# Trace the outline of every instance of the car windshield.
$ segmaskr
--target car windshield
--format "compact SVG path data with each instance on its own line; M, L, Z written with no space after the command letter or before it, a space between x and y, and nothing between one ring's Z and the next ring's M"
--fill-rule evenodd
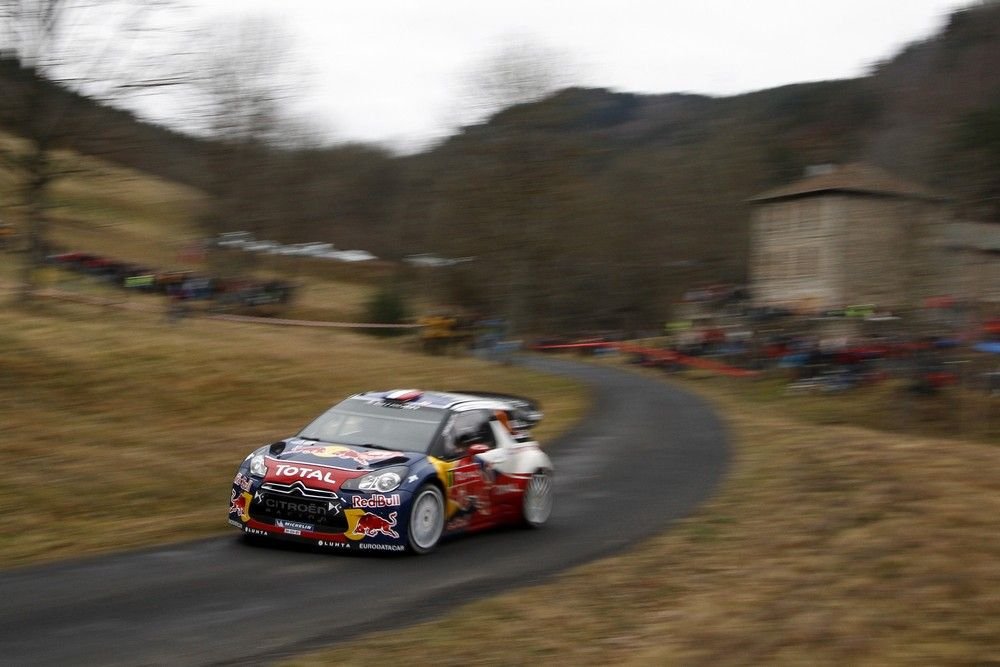
M367 402L355 399L350 399L332 408L315 420L299 433L298 437L349 445L365 445L404 451L427 452L447 412L443 409L391 404L379 401Z

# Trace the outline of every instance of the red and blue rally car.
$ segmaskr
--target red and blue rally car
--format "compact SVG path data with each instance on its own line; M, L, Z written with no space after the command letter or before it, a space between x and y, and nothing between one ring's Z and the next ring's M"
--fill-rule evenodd
M357 393L332 407L294 436L257 449L244 459L233 482L228 521L251 538L274 538L294 540L332 549L431 552L444 535L473 532L511 523L539 527L549 519L553 504L552 463L528 432L543 416L530 399L492 393L403 390Z

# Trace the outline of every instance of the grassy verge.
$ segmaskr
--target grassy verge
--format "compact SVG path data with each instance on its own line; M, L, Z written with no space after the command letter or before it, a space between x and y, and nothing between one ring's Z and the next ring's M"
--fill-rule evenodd
M379 634L337 648L291 661L291 665L363 664L377 646L379 661L455 665L482 664L608 664L758 665L763 664L876 665L983 664L1000 656L1000 481L1000 449L987 444L881 432L839 424L819 425L789 415L782 402L748 401L742 386L716 378L685 384L711 399L728 418L736 451L732 472L718 496L693 516L628 553L579 568L549 583L457 608L452 615L402 631ZM497 641L468 641L469 637L492 637Z
M27 309L9 306L0 311L0 422L3 426L0 457L6 462L0 496L5 521L0 536L0 563L3 567L178 540L227 530L224 515L234 468L252 447L291 434L325 408L351 392L380 387L477 387L534 396L545 406L548 418L539 430L539 438L551 437L577 420L587 401L584 390L566 380L460 358L431 358L414 353L405 339L379 340L343 332L222 323L193 318L171 326L162 315L56 302L39 302Z
M955 439L967 439L1000 444L1000 400L989 395L983 386L979 373L968 372L960 384L945 387L931 395L918 394L909 388L913 381L897 378L840 392L795 393L791 392L787 372L773 371L757 379L728 384L733 394L749 405L782 405L791 415L819 426L844 424L867 427L881 431L918 434ZM978 369L991 369L994 362L985 354L978 354L968 363Z

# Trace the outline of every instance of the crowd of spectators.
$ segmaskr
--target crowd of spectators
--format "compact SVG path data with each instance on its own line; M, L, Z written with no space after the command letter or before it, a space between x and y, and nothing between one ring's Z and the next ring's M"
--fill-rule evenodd
M288 306L294 294L294 287L289 283L278 280L223 279L183 270L162 270L86 252L65 252L48 256L47 261L50 266L89 276L121 289L135 292L164 295L169 297L173 311L195 302L205 303L208 310L217 311L254 311L263 306Z
M828 318L788 317L779 323L772 320L763 325L748 318L738 322L731 320L726 325L702 324L668 325L666 336L624 343L612 336L600 337L584 336L538 339L529 347L542 351L575 351L585 355L615 350L628 354L633 363L661 368L669 372L690 368L705 369L737 377L764 375L786 378L789 393L810 392L840 392L893 379L902 380L911 392L930 395L952 385L983 381L989 385L1000 384L1000 323L988 323L963 335L918 333L897 318L893 331L873 332L865 329L879 329L879 323L854 321L852 326L838 326ZM839 324L849 324L849 319L841 319Z
M752 322L722 326L701 326L673 332L664 346L690 357L715 359L737 368L783 375L788 379L790 391L842 391L894 378L904 380L908 388L915 393L932 394L970 378L977 383L980 376L994 378L1000 347L990 342L994 337L1000 341L996 323L974 326L939 328L935 333L895 317L894 326L862 321L854 322L853 333L829 333L823 329L830 319L789 317L783 323L754 327Z

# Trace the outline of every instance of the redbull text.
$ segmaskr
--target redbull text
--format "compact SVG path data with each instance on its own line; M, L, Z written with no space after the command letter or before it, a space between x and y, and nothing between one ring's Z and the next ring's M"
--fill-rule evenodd
M371 509L399 506L401 503L400 494L393 494L388 496L382 495L377 495L368 497L355 495L353 498L353 507Z

